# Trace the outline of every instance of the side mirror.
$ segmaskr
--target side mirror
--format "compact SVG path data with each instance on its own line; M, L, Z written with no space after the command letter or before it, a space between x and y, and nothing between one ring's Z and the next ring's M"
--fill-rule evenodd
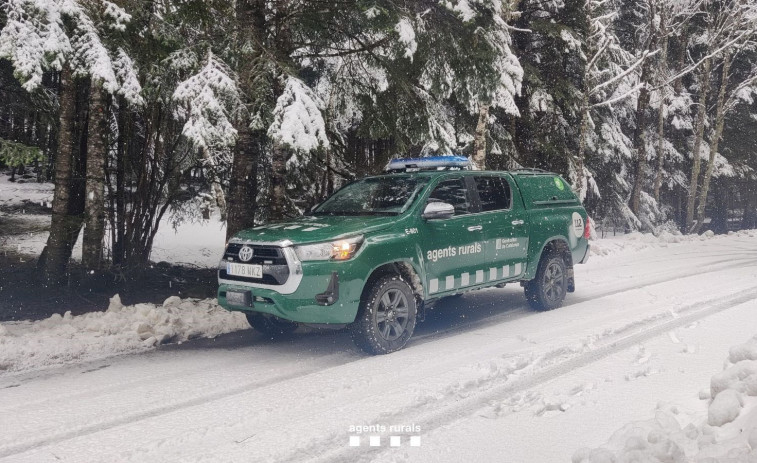
M455 212L454 208L451 204L442 202L429 202L426 206L422 215L423 218L427 220L440 219L447 219L453 217Z

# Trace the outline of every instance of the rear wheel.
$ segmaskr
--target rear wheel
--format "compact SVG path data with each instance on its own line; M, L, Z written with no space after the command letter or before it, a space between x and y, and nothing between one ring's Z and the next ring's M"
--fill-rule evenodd
M401 349L407 342L412 335L416 324L417 306L414 291L399 275L388 275L375 280L369 289L365 298L361 303L357 318L351 326L351 332L353 340L358 347L371 354L386 354Z
M565 262L561 255L555 252L551 252L544 255L540 261L535 278L525 284L525 294L528 301L532 308L542 311L551 310L561 306L567 292L567 286L568 280Z
M292 332L297 329L298 324L269 314L254 312L248 312L245 314L249 324L257 331L270 337L275 337L287 334Z

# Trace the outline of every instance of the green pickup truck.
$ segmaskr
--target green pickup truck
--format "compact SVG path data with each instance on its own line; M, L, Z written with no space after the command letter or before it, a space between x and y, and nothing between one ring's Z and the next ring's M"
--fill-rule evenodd
M384 354L400 349L407 343L424 311L440 298L482 288L520 282L530 305L538 310L551 310L561 305L566 293L575 291L573 264L587 261L589 254L587 213L567 183L559 175L534 169L502 172L471 170L468 158L456 156L392 160L386 174L358 180L343 187L303 217L289 222L265 225L240 232L229 241L219 268L218 302L228 310L244 312L253 328L271 336L296 330L298 324L348 326L357 345L369 353Z

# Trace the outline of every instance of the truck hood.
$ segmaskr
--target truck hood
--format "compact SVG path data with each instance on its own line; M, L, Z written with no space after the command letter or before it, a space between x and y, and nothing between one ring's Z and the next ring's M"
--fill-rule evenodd
M305 216L291 221L265 225L241 231L235 235L233 239L261 242L273 242L288 240L295 244L302 244L329 241L348 237L388 228L395 223L398 217L390 216L321 216L317 217Z

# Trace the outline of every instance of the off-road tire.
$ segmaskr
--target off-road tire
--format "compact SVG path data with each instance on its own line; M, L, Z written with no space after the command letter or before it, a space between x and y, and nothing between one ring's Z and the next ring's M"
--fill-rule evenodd
M561 306L567 292L568 281L567 274L567 268L564 259L559 253L553 251L543 255L539 262L535 278L533 280L526 282L524 286L526 298L533 309L541 311L552 310Z
M410 285L398 275L386 275L375 280L367 290L361 302L356 320L350 326L351 336L356 345L366 352L375 355L385 354L396 351L404 347L412 335L415 327L417 315L417 304L415 295Z
M296 330L299 324L269 314L254 312L247 312L245 314L248 321L252 328L261 333L271 338L279 337L290 333Z

